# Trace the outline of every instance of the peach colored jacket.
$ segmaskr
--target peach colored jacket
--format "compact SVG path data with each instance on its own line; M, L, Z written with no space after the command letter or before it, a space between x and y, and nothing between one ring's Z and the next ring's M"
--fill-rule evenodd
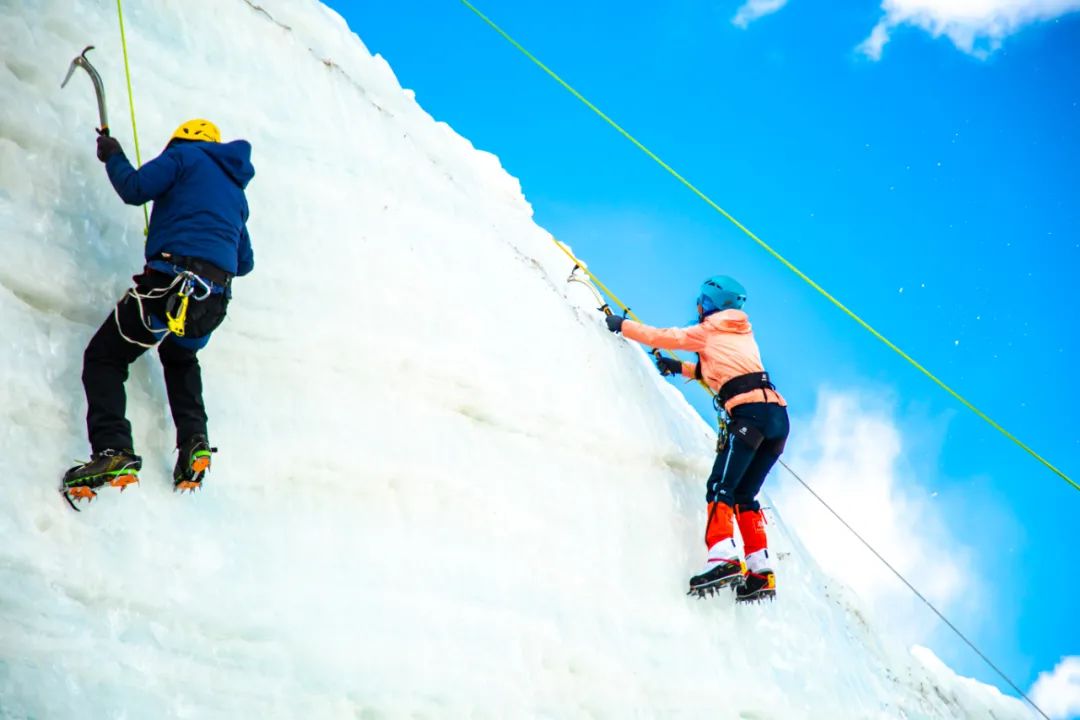
M716 392L729 380L740 375L764 371L759 349L755 340L746 313L740 310L724 310L710 315L700 324L684 328L659 329L629 320L624 321L621 331L625 337L656 348L691 351L699 354L703 379ZM729 412L734 406L754 402L768 402L786 406L786 402L777 391L757 389L734 396L725 407ZM682 374L691 379L695 378L695 363L682 362Z

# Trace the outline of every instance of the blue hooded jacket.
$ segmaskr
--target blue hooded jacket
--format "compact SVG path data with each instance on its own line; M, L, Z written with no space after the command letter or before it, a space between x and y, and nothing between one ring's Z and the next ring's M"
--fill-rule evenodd
M250 238L246 227L249 211L244 189L255 174L250 160L251 146L247 141L239 140L223 144L207 142L174 141L157 157L136 170L121 152L108 157L106 168L111 183L125 203L133 205L154 201L145 250L147 261L164 252L204 260L233 275L241 276L251 272L254 262Z

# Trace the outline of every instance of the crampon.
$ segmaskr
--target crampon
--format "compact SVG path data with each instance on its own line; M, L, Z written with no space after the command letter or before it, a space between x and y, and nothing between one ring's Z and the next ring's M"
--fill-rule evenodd
M776 584L774 572L765 571L761 573L749 572L746 576L745 583L736 589L736 601L740 603L758 603L774 600L776 595Z
M122 492L128 486L139 482L138 472L141 468L141 459L129 451L115 450L106 450L99 453L95 453L89 461L72 467L65 473L60 491L70 506L76 511L80 511L76 504L84 500L89 502L97 497L97 490L106 485L119 488Z
M202 487L202 481L211 466L211 455L217 452L217 448L209 446L204 436L195 436L183 444L179 450L180 455L177 461L173 476L174 482L174 490L181 493L192 492Z
M84 500L90 502L97 497L97 492L93 488L86 486L77 486L68 488L61 488L60 492L75 511L80 511L76 504ZM118 487L122 493L129 485L139 483L138 475L131 474L129 475L123 475L112 478L104 484L114 487Z
M700 598L712 597L726 588L732 588L737 591L742 585L742 579L737 577L722 581L720 581L706 585L691 587L687 593L688 596L692 596Z
M215 452L217 448L210 448L205 456L197 457L191 462L190 469L190 476L187 476L174 479L174 492L192 492L202 487L202 480L206 472L210 466L210 452Z
M687 595L703 598L707 596L711 597L724 588L733 587L737 589L743 586L745 571L745 564L740 560L720 564L708 571L693 577L690 581L690 587Z

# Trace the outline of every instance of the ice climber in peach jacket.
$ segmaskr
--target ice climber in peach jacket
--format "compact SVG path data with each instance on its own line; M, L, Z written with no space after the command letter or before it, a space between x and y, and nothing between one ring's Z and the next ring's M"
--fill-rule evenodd
M728 276L714 276L703 283L697 302L699 324L684 328L658 329L614 315L607 317L608 329L654 348L697 352L699 360L695 364L661 356L656 362L663 375L679 374L704 381L717 395L717 402L730 415L728 442L718 442L718 453L707 483L708 520L704 536L708 551L704 569L690 580L690 592L699 595L733 584L739 601L754 601L775 596L775 576L767 545L764 518L756 497L766 477L783 450L790 429L785 400L774 387L764 369L748 317L741 309L746 299L745 288ZM746 559L744 564L733 539L735 522L740 528Z

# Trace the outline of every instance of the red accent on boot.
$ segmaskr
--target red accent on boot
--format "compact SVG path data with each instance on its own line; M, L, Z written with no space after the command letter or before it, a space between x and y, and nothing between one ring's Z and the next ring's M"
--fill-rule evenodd
M708 519L705 537L706 547L710 548L718 543L732 538L734 533L733 513L731 507L721 501L708 504Z
M768 547L765 529L765 517L761 510L758 510L740 510L737 515L737 522L743 539L744 551L746 556Z

